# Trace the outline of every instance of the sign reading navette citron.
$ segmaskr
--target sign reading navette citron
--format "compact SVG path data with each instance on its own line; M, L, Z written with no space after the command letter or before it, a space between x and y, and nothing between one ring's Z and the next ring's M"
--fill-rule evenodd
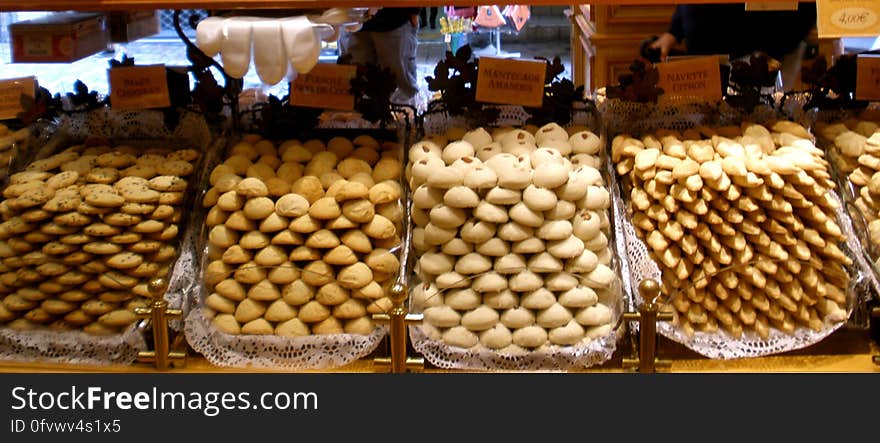
M856 37L874 37L880 34L880 1L874 0L817 0L817 19L818 37L823 38Z

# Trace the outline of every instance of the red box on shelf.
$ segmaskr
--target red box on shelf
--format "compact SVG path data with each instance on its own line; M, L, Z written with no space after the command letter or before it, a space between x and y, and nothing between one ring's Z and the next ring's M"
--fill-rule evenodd
M69 63L108 49L110 45L110 34L106 16L102 14L88 13L63 12L50 14L46 17L19 22L8 25L12 43L12 61L16 63Z

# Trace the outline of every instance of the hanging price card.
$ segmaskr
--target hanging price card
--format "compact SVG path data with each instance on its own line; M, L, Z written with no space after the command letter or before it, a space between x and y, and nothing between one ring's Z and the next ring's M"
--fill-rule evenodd
M855 94L857 99L862 100L876 101L880 99L880 56L874 55L859 55L857 59L857 81Z
M544 90L546 71L546 62L537 60L518 60L490 57L481 57L479 61L478 76L476 88L476 100L480 102L499 104L521 105L528 107L540 107L543 103Z
M659 75L658 86L663 89L665 97L680 96L687 96L700 97L713 101L721 100L722 96L719 60L718 56L705 56L684 59L662 63L656 65Z
M112 109L125 110L160 108L170 106L170 98L167 80L166 69L164 65L148 65L146 66L129 66L112 68L108 70L110 89L110 100Z
M875 37L880 34L880 1L874 0L817 0L817 18L818 37L823 38L856 37Z
M9 119L16 118L19 113L23 111L21 104L21 96L24 95L34 98L36 89L36 82L35 77L25 77L23 78L17 78L0 80L0 119Z
M352 65L324 64L317 64L308 74L301 74L291 83L290 104L298 106L348 111L354 110L354 97L351 93L351 80L356 76L356 67Z

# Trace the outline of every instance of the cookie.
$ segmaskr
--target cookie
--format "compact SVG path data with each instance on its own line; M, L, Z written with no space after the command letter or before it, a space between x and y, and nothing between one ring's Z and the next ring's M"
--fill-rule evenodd
M122 152L118 152L119 148L117 146L117 152L110 152L99 155L98 156L95 161L96 165L105 168L112 168L119 169L128 167L136 163L137 159L134 155Z
M105 262L109 267L117 269L127 269L134 268L143 263L143 257L139 254L131 252L122 252L108 257Z
M78 191L74 190L61 190L56 192L52 199L45 203L42 207L43 210L54 212L67 212L77 210L82 201Z
M34 223L42 221L55 215L51 213L42 209L31 209L21 214L20 216L22 220L28 223Z
M55 193L54 189L43 186L39 188L29 189L16 198L15 199L17 208L30 208L36 206L41 206L48 202L53 197Z
M25 234L22 238L24 241L33 244L40 244L48 242L54 240L55 236L50 235L37 231L32 231Z
M129 227L129 231L142 234L151 234L155 233L160 232L165 228L165 223L155 220L146 220Z
M143 240L132 244L127 247L127 250L133 252L141 254L146 254L153 253L159 250L162 246L163 242L156 240Z
M275 211L275 203L269 197L257 197L248 199L244 205L243 211L246 217L253 220L262 220Z
M158 232L146 235L149 238L155 240L167 241L176 238L179 231L178 225L174 224L166 224L163 230Z
M119 234L108 237L106 240L112 243L117 244L130 244L138 242L142 239L142 235L132 232L124 232Z
M82 246L83 251L87 252L91 254L104 255L116 254L122 251L122 247L116 244L104 241L99 241L95 242L88 243Z
M155 166L150 164L141 163L141 159L139 157L138 163L134 165L119 171L119 174L123 177L137 177L146 179L150 179L156 176L157 172Z
M52 277L58 276L63 274L69 271L69 267L61 263L49 262L50 263L45 263L36 267L36 271L43 276Z
M79 266L77 269L82 272L90 274L101 274L109 271L111 269L101 261L94 260Z
M160 266L158 263L148 262L143 262L136 267L127 269L126 272L128 274L135 277L144 278L155 276L160 270Z
M120 227L125 227L129 226L134 225L142 221L142 218L140 216L118 212L114 213L107 214L102 217L101 218L104 223L111 226Z
M54 176L46 180L46 185L51 188L56 190L61 189L76 183L80 175L75 171L66 171L54 175Z
M159 201L161 196L160 192L150 189L146 186L142 187L135 185L119 188L119 194L126 202L143 203L153 203ZM128 178L136 178L134 177L125 177Z
M90 183L107 184L111 184L115 182L119 179L120 175L119 171L115 168L102 167L93 169L85 176L86 181Z
M60 237L59 240L62 243L69 245L80 245L88 243L94 241L94 237L85 234L80 232L70 234Z
M184 197L184 192L162 192L159 196L158 203L161 205L178 205L183 203Z
M192 162L196 160L200 157L200 153L193 149L180 149L172 152L167 156L167 160L179 161Z
M150 214L158 208L156 205L148 203L141 203L127 202L120 207L120 211L126 214L137 215L145 215Z
M108 303L123 303L128 301L134 298L136 296L132 292L124 291L109 291L100 293L98 296L98 300Z
M187 186L187 182L186 180L176 176L166 175L160 175L149 180L148 185L153 190L164 192L178 192L186 190Z
M81 285L92 279L89 274L82 272L78 270L70 270L64 274L59 276L54 279L58 284L70 286Z
M168 245L162 245L157 251L145 257L149 261L153 262L162 263L172 259L176 256L177 252L174 246Z
M77 245L65 244L57 241L53 241L46 244L41 248L42 252L43 252L49 255L66 255L77 251L79 247Z
M62 262L67 265L78 266L89 262L93 260L94 256L90 254L83 251L76 251L66 255L62 258Z
M60 226L71 228L76 228L89 225L93 223L92 217L78 212L69 212L52 218L54 223Z
M48 172L36 171L24 171L13 174L9 177L9 184L12 185L20 184L35 181L44 181L52 177L54 175Z
M139 281L137 278L126 275L116 271L111 271L101 274L98 278L98 282L111 289L129 289L137 285Z
M79 213L87 215L101 215L106 214L112 212L114 208L106 207L101 207L95 206L86 202L82 201L77 207L76 209Z
M156 206L154 210L149 214L149 218L156 220L163 220L168 218L174 215L175 210L173 206L163 204L163 205Z
M30 190L42 188L46 186L44 182L40 181L34 180L11 185L7 186L3 191L3 196L8 199L16 198L21 195Z
M93 223L83 228L83 233L90 236L99 237L104 237L116 235L121 232L120 228L104 223Z
M178 176L181 177L189 175L193 172L193 165L186 161L178 160L170 160L157 165L157 172L162 175ZM246 168L243 172L242 173L246 172Z
M115 208L121 206L126 202L126 198L119 194L114 190L108 190L110 191L96 192L91 192L85 195L83 199L87 204L101 208Z

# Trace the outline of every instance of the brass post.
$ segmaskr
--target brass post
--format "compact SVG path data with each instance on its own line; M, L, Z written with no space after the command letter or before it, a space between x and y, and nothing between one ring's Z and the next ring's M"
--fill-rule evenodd
M389 338L391 354L390 359L378 358L374 360L374 365L383 366L390 363L392 373L404 373L409 368L414 369L421 365L422 360L407 357L407 325L421 322L421 315L408 314L405 304L408 293L408 289L404 283L398 282L389 289L389 296L393 304L387 314L379 314L373 316L374 321L381 324L388 324L390 329Z
M146 363L153 363L159 371L168 369L173 361L185 361L186 355L185 351L175 351L171 349L171 341L169 337L169 320L182 318L182 311L178 309L169 309L167 301L163 299L169 283L163 278L157 278L150 281L148 285L148 290L153 300L150 306L145 308L137 308L134 313L141 318L149 319L152 327L153 345L154 349L150 351L144 351L138 354L138 361Z
M657 368L667 368L671 365L670 361L657 358L657 346L658 342L657 321L672 321L672 314L660 312L660 305L656 302L660 294L660 286L655 280L645 279L639 283L639 292L643 301L639 307L639 313L624 313L624 319L628 321L639 321L638 358L625 358L622 362L624 368L634 368L643 373L655 373Z

